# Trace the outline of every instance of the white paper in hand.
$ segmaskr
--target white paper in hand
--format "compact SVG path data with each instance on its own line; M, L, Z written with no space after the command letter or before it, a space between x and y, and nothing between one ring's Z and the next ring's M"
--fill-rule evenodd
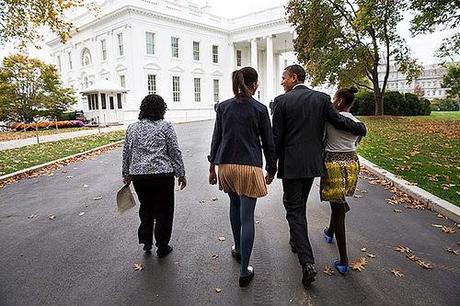
M135 201L129 185L124 185L117 193L117 202L118 214L122 214L126 211L135 206Z

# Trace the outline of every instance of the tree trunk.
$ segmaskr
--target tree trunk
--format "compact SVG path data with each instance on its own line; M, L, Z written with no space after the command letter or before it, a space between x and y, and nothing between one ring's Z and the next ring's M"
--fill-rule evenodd
M375 108L375 115L378 116L382 116L384 115L383 96L379 89L378 92L375 92L374 90Z

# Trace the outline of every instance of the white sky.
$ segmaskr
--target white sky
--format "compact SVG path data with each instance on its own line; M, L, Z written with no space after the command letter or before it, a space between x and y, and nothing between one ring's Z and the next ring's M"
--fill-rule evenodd
M436 31L435 33L424 35L420 35L416 37L411 37L409 30L409 21L411 16L409 12L405 15L405 19L398 27L399 33L407 42L413 53L414 57L424 64L431 64L440 62L441 60L434 57L434 53L441 43L442 39L452 35L453 31ZM287 4L289 0L201 0L191 0L203 7L208 2L211 7L211 13L217 15L225 17L234 17L247 14L251 12L262 10L264 9ZM30 49L30 54L46 61L49 57L47 47L43 41L43 50L38 50ZM9 54L15 52L12 44L4 46L0 49L0 59Z

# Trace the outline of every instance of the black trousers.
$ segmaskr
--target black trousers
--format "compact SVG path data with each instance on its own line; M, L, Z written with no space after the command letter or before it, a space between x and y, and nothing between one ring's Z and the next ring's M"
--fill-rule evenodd
M290 243L293 244L296 249L300 264L304 265L307 263L314 263L314 259L311 245L308 236L308 225L306 215L306 205L309 193L313 184L314 178L304 178L300 179L282 179L284 195L283 196L283 202L286 212L286 218L288 222L290 230Z
M138 230L138 238L140 244L153 244L153 232L155 237L156 245L159 248L163 248L168 245L171 237L174 211L174 176L143 176L145 177L133 179L133 184L140 203L139 215L141 223Z

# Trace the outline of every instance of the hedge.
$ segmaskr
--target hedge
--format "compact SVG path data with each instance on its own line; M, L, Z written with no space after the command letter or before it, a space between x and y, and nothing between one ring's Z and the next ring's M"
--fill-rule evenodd
M459 111L460 107L458 102L453 99L448 99L450 98L442 99L436 98L431 101L431 109L434 111Z
M384 95L384 115L404 116L430 115L431 111L429 100L423 98L419 99L416 95L409 93L404 94L394 91L386 91ZM375 114L375 102L373 93L369 91L361 91L356 94L354 105L351 110L354 114L370 116Z

